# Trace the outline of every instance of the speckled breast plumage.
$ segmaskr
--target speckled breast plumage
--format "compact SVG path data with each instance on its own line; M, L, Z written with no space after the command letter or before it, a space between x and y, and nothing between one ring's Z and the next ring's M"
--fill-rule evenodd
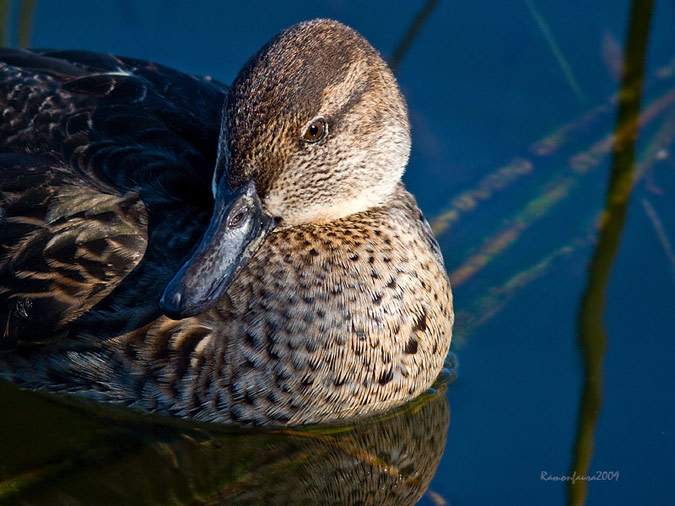
M195 366L182 375L145 377L140 388L147 404L157 403L206 420L225 417L238 422L308 423L333 418L342 418L382 410L417 396L433 382L449 349L452 323L452 299L436 245L412 197L401 187L389 206L324 225L307 225L273 234L232 285L221 305L207 316L178 322L158 321L148 330L121 338L121 347L137 351L137 368L144 369L146 348L177 350L165 358L166 371L180 371L178 364L188 356ZM155 335L156 343L148 344L148 334ZM194 329L200 325L204 332L195 336Z

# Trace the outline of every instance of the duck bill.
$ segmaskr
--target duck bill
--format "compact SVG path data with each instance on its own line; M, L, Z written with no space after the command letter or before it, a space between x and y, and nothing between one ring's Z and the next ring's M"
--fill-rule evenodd
M273 227L274 221L264 214L253 181L232 192L222 187L218 188L213 216L195 251L166 287L160 301L160 307L170 318L179 319L195 315L210 309L227 290L239 270L255 252Z

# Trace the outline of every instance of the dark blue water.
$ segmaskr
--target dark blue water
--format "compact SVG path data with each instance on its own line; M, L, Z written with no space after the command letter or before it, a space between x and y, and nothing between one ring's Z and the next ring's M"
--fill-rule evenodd
M447 390L451 413L445 452L421 504L564 504L568 499L566 482L542 480L542 475L564 477L570 475L578 433L584 371L579 345L578 317L612 160L611 145L602 145L615 128L619 76L630 11L630 1L440 1L429 14L402 60L397 76L408 102L413 134L413 150L405 181L427 216L440 227L439 239L455 289L457 319L453 349L459 359L458 378ZM673 360L675 353L675 167L672 156L675 136L675 101L667 95L675 90L675 2L657 0L650 30L643 109L652 108L641 129L636 152L636 178L621 239L608 284L604 313L607 343L600 360L601 400L594 410L598 420L583 439L591 454L586 473L618 472L618 479L592 481L587 488L586 504L669 504L675 492L675 418ZM230 82L246 59L279 30L298 21L319 17L335 18L359 30L386 58L391 56L425 2L264 2L74 1L64 2L37 0L31 42L34 47L79 48L150 59L180 69ZM490 176L516 159L525 169L496 189L485 192ZM537 149L535 142L566 126L549 153ZM453 199L469 191L477 206L468 211ZM469 259L483 260L479 267L465 270ZM587 161L588 170L575 170L577 160ZM456 220L446 213L459 210Z

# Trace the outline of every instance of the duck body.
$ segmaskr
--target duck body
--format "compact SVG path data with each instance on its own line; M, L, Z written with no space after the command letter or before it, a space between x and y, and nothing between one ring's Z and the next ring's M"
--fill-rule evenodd
M325 422L383 410L416 397L431 385L442 367L450 343L453 317L451 292L438 246L416 203L399 180L408 157L407 115L393 78L368 43L350 29L333 21L317 20L285 30L254 56L229 88L210 79L189 76L152 63L85 52L32 52L7 50L0 53L0 235L0 377L28 387L76 393L145 410L210 421L274 425ZM338 58L329 52L332 39L343 50ZM295 47L310 47L311 59L295 51ZM316 72L315 65L323 65L336 74ZM381 94L394 83L393 96Z

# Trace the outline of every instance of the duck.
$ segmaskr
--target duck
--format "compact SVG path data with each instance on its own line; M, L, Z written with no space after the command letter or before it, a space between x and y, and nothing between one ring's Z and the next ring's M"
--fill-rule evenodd
M454 319L451 288L438 244L416 201L401 181L412 145L406 102L388 65L361 34L334 20L318 19L297 24L280 32L248 60L229 87L209 77L189 75L152 62L85 51L3 49L0 54L0 376L27 389L72 394L148 412L217 423L281 426L334 422L388 410L425 393L441 371L450 346Z

